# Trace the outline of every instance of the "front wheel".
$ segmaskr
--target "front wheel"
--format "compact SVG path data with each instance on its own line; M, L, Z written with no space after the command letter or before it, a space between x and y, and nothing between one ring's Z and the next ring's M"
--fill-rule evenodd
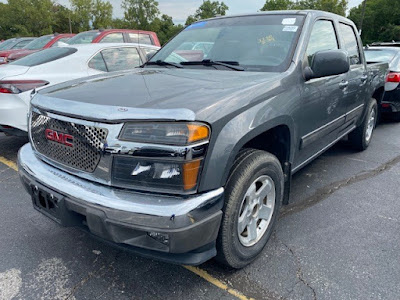
M349 134L349 140L354 147L355 148L360 151L367 149L372 139L373 132L376 126L378 114L378 110L377 103L376 99L371 98L368 104L367 113L364 120L361 125L354 130L354 131Z
M282 168L278 159L273 155L265 151L249 149L241 152L235 162L226 186L224 214L217 242L217 260L226 265L233 268L242 268L254 260L261 252L269 239L275 225L283 197L283 192L284 180Z

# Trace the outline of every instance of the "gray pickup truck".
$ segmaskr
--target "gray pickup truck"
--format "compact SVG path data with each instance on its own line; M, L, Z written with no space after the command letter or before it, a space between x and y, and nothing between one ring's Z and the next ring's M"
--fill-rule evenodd
M366 65L362 45L355 26L350 20L333 14L317 11L275 11L257 14L209 19L188 26L159 51L148 63L133 71L86 78L46 88L33 95L29 117L30 144L23 146L19 153L19 172L22 182L32 197L34 208L64 226L79 226L105 241L148 257L179 264L196 265L215 257L221 262L233 268L241 268L253 261L261 252L271 235L282 204L287 204L292 175L346 135L357 150L365 150L370 143L378 114L378 104L383 96L387 64L376 64L370 68Z

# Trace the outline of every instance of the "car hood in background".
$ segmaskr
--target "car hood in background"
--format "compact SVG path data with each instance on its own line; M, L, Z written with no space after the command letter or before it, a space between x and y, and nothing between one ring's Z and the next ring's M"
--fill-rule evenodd
M112 73L106 76L97 76L80 79L60 84L41 90L32 103L40 107L65 114L74 115L84 117L109 120L113 118L123 119L138 116L138 118L158 118L162 117L166 119L193 119L211 121L227 115L232 111L245 106L251 102L266 96L266 94L279 86L283 73L248 72L199 69L174 69L146 68L127 73ZM171 109L176 115L167 112Z

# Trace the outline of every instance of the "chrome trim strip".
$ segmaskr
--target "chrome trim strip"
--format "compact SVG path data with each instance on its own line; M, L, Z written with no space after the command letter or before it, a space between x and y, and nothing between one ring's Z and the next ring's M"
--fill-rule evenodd
M57 169L39 160L34 153L30 144L27 144L20 149L19 156L20 172L26 172L33 180L46 186L67 197L113 209L134 213L164 217L178 216L187 214L196 209L218 200L225 190L222 187L216 190L190 197L183 197L140 193L128 190L112 188L84 180Z
M302 137L302 139L305 139L319 131L324 129L324 128L328 127L334 123L338 121L342 118L346 117L350 114L363 107L364 107L364 104L362 104L348 112L344 114L330 122L318 128Z
M327 150L331 147L348 134L356 128L356 126L352 126L352 127L339 137L329 144L313 155L307 159L299 165L292 169L292 175L311 161Z

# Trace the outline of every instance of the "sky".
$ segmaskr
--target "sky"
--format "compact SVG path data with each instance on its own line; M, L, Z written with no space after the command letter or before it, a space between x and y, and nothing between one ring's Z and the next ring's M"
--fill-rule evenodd
M187 17L195 12L197 8L202 4L202 0L158 0L159 4L159 8L162 14L166 14L172 16L175 23L185 23ZM222 0L229 8L228 14L236 14L257 12L264 4L266 0ZM123 17L123 11L121 8L121 4L122 0L108 0L112 4L114 9L113 12L114 17ZM349 8L359 5L363 0L349 0ZM69 0L55 0L60 4L68 6L69 4Z

